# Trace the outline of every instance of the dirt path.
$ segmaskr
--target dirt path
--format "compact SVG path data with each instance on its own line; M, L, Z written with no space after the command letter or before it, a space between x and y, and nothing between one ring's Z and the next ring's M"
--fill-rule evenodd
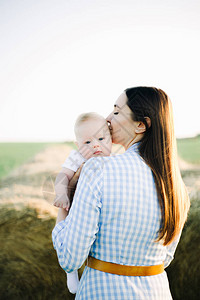
M6 204L9 206L13 206L17 209L21 208L25 205L35 207L41 215L50 214L56 217L57 209L51 204L54 198L53 181L57 173L60 169L62 164L68 155L71 150L69 146L63 144L63 145L54 146L50 147L43 151L38 153L34 158L27 163L14 170L10 175L0 182L0 204Z
M38 211L41 217L47 214L54 216L57 214L57 209L52 204L54 197L54 192L53 185L56 175L59 171L62 164L71 150L70 146L64 145L53 146L46 149L46 150L39 153L30 161L14 171L5 179L0 182L0 204L5 204L9 206L13 206L17 209L19 209L25 205L35 207ZM180 165L184 181L192 198L195 194L200 192L200 166L192 165L180 160Z

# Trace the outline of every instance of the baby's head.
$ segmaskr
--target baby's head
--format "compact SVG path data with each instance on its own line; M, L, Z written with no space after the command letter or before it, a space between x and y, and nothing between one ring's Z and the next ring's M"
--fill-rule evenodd
M92 157L101 156L109 156L111 152L112 142L109 128L106 120L101 116L93 112L85 113L80 115L76 120L74 129L76 138L76 144L78 147L80 153L82 154L84 158L88 159Z

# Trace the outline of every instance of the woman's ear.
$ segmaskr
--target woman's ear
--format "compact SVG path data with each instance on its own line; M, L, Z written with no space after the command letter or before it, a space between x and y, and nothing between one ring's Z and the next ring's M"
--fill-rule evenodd
M146 123L147 121L148 128L152 127L151 126L151 119L149 117L145 117Z
M138 122L138 123L135 130L136 133L141 134L145 132L146 131L146 127L144 123L142 122ZM148 128L152 127L151 126L151 119L149 117L145 117L146 123L147 121Z
M142 122L137 122L137 125L135 129L135 133L140 134L144 133L146 131L146 127L144 123Z

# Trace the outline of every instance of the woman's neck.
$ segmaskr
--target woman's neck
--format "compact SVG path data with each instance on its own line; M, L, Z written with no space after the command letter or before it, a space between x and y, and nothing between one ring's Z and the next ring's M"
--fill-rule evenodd
M141 140L143 136L143 134L140 134L136 135L136 137L128 140L127 142L122 145L125 149L126 150L134 144L140 141L141 141Z

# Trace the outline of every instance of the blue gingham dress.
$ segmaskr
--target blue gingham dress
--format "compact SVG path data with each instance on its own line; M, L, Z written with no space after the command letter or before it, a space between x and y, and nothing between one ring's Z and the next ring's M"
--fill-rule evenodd
M161 212L156 190L154 178L151 170L139 155L138 150L138 144L133 144L125 153L116 156L92 158L88 160L82 170L79 180L71 209L66 219L58 223L53 230L52 237L60 265L68 273L80 267L89 255L101 260L126 265L145 266L161 264L164 260L165 268L172 261L178 240L167 246L163 246L161 242L155 242L161 223ZM151 276L126 276L111 274L85 267L75 299L94 300L106 300L155 299L159 300L171 298L167 276L165 270L162 274Z

